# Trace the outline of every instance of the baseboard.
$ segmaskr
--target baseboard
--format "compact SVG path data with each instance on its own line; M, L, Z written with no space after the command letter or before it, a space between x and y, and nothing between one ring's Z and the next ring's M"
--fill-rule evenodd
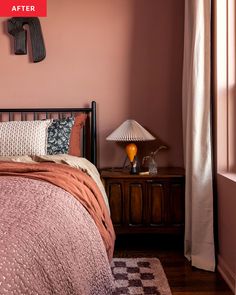
M236 276L233 272L228 266L224 260L220 255L217 256L218 260L217 269L227 284L235 295L236 295Z

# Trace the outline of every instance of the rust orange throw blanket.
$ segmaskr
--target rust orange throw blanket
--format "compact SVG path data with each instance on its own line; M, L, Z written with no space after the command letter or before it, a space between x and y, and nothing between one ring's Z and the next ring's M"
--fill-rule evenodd
M92 217L99 230L106 248L109 260L111 261L113 255L115 235L112 223L105 203L101 193L95 182L94 182L90 176L80 170L63 164L49 163L25 164L27 163L2 162L4 163L0 163L0 175L18 176L41 180L49 182L67 191L80 201L83 206L85 207Z

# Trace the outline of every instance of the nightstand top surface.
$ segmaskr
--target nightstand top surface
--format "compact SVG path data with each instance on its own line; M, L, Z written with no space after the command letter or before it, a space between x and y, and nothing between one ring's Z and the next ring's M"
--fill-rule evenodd
M108 168L102 169L100 170L101 174L102 177L107 178L154 178L176 177L184 177L185 173L185 172L184 168L176 167L161 167L159 168L158 169L158 173L155 175L138 175L140 174L131 175L129 172L129 170L120 168Z

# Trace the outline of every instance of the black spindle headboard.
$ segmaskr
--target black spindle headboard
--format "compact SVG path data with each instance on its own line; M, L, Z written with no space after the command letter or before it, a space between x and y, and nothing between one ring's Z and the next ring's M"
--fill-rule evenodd
M92 162L95 165L97 165L97 141L96 118L96 102L92 100L91 106L83 108L27 108L5 109L0 109L1 122L7 120L11 121L18 120L27 120L31 116L33 120L37 120L43 118L51 118L52 114L57 114L59 118L70 116L80 113L85 113L88 115L85 124L83 128L82 143L82 155Z

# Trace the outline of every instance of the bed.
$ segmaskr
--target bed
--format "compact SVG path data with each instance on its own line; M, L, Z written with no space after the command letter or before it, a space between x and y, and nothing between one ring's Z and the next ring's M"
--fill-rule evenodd
M108 201L96 167L96 103L92 102L91 107L85 108L47 109L8 109L0 110L0 258L0 294L85 294L112 294L114 290L114 284L110 266L113 253L115 236L109 213Z

